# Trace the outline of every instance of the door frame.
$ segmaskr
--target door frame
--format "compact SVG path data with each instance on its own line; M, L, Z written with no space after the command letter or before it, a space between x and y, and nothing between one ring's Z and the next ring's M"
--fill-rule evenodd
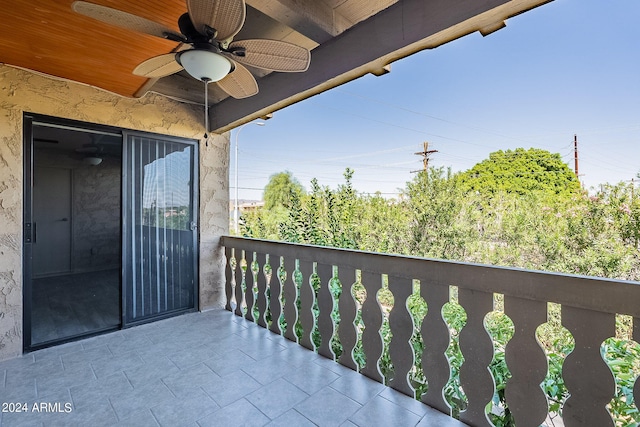
M33 127L38 125L94 133L110 134L120 136L122 135L122 129L115 127L79 121L34 113L24 112L23 119L23 230L23 352L28 352L88 337L102 333L119 329L119 327L93 331L77 336L72 336L51 342L46 342L32 345L32 323L31 318L32 314L33 282L33 251L32 244L35 234L33 228L33 193L34 159ZM122 293L122 280L119 286ZM73 266L73 255L70 260ZM119 316L122 318L122 311Z
M199 205L199 140L141 131L123 129L123 155L122 159L123 169L122 190L122 216L121 220L122 258L121 263L122 269L121 320L123 329L142 324L148 323L186 313L197 311L199 306L199 264L200 260L199 247L200 232L198 232L200 224ZM195 225L193 243L193 263L194 281L193 286L194 302L193 307L156 314L154 316L132 321L128 321L126 314L129 301L127 300L128 290L125 290L128 260L132 248L123 243L129 241L126 232L130 223L130 218L127 214L131 208L131 200L124 196L131 178L126 171L129 153L128 146L130 137L139 137L157 139L167 142L173 142L188 145L193 149L190 168L192 180L191 196L194 217L192 221Z
M47 347L86 338L107 332L126 328L197 310L199 306L199 234L198 230L200 218L199 211L199 140L145 132L39 114L24 112L23 117L23 256L22 268L23 288L23 349L25 353ZM125 160L125 143L127 136L132 134L187 144L193 147L193 155L191 159L191 167L193 179L192 192L194 219L196 229L194 237L194 303L193 308L176 312L165 313L156 317L130 323L125 323L126 291L124 257L128 249L124 247L123 235L127 218L125 209L129 202L124 199L124 184L128 180L124 166L121 173L120 239L121 255L120 278L120 326L91 332L77 336L68 337L52 342L32 345L32 321L33 273L33 252L32 243L34 235L32 228L33 220L33 192L34 152L33 129L34 125L64 128L92 133L106 133L122 137L123 165Z

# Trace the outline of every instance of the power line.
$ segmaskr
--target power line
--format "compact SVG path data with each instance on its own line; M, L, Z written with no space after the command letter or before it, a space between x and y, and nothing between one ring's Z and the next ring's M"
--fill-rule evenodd
M418 155L419 155L423 157L423 171L425 172L427 171L430 158L430 155L434 153L438 152L438 150L429 150L429 144L427 141L423 142L423 151L417 152L413 154ZM411 173L421 172L419 171L421 170L413 170L415 171L411 171Z
M498 147L485 144L474 143L454 138L448 137L441 135L426 132L422 130L411 128L393 123L387 122L351 112L352 111L342 110L334 107L319 103L315 104L324 108L333 110L369 121L374 122L388 126L397 128L438 138L450 141L459 142L465 144L481 147L484 148L499 149L502 147Z
M382 105L398 109L399 110L404 111L421 116L469 129L479 131L501 137L502 138L518 141L533 145L533 143L523 139L505 135L495 131L479 127L468 125L445 119L414 110L395 104L390 103L374 98L365 96L341 89L333 89L337 92L340 92L358 98L378 103Z

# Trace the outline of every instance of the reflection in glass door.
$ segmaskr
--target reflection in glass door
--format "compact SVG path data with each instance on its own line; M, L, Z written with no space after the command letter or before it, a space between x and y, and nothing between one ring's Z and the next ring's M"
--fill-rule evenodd
M197 145L180 140L137 133L125 133L125 142L124 219L123 236L124 294L123 308L125 324L131 324L195 309L197 305L197 234L196 229L197 207L194 184L198 182L195 164Z
M91 335L117 329L121 326L121 212L122 136L118 129L48 117L25 114L24 151L25 155L24 238L23 274L24 280L24 350L34 350Z

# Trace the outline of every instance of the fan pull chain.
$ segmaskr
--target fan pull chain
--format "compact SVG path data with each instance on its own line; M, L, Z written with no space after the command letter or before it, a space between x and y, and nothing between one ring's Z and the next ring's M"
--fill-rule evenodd
M205 88L204 92L205 94L204 112L205 118L205 131L204 135L205 141L205 146L208 147L208 131L209 127L208 106L208 84L211 80L207 78L203 78L202 81L204 82Z

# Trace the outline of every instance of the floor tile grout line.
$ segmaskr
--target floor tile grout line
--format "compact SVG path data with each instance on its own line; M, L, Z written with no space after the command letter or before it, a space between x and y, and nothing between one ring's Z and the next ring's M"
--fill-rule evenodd
M33 380L34 382L36 400L39 396L38 386L38 382L37 378L34 378Z
M164 386L169 392L173 397L173 398L178 399L178 395L175 393L173 391L164 381L161 381Z
M133 390L135 390L135 388L129 377L126 372L127 371L121 371L127 381Z
M178 397L171 389L168 384L166 384L165 380L164 382L164 378L161 378L160 381L161 384L164 385L172 396L177 399Z
M73 402L72 396L71 393L71 387L67 387L66 389L68 397L68 402L71 402L72 404L72 408L76 408L75 407L72 402Z
M115 416L119 424L122 420L118 414L114 406L110 396L108 396L107 399L112 410Z
M427 415L423 414L418 413L411 409L405 407L401 405L382 395L381 391L377 396L382 398L389 402L414 414L422 418ZM395 392L399 393L404 396L405 396L409 399L410 399L427 407L429 406L425 404L422 401L407 395L401 392L390 387L388 388L392 390Z
M94 378L97 382L99 380L95 371L92 363L90 361L88 364L92 372Z
M201 386L198 388L203 391L205 395L211 399L217 406L218 404L218 409L222 409L224 406L222 405L211 395ZM197 420L196 421L197 423Z
M73 394L71 391L71 387L75 387L74 386L70 386L68 390L69 392L71 403L74 410L78 409L77 408L77 404L74 399Z
M35 378L31 380L34 382L32 384L33 390L35 394L36 398L38 396L37 387L37 383Z
M68 367L66 366L62 357L63 355L61 354L57 356L64 371L68 371Z
M153 418L156 422L158 426L162 426L162 424L151 409L152 408L147 408L147 409Z
M244 400L253 407L260 413L265 416L265 417L271 421L272 421L276 418L272 418L265 413L257 407L250 401L246 398L248 396L245 396L238 400ZM279 416L283 414L278 415Z
M299 386L292 382L287 378L286 379L286 374L282 376L278 378L280 378L299 389L301 391L308 395L308 397L310 397L314 395L319 391L327 387L334 382L341 378L339 375L339 377L324 385L318 390L317 391L312 393L302 389Z
M313 421L300 412L299 412L295 407L290 409L292 410L307 420L311 423L315 425L316 425ZM300 403L302 403L301 401Z

